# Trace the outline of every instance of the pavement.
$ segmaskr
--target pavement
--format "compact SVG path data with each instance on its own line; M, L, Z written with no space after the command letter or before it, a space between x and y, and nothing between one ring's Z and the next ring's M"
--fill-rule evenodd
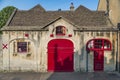
M11 72L5 73L1 72L0 75L0 80L120 80L120 73L114 72L54 72L56 73L50 72L42 73L28 72L13 72L9 73Z

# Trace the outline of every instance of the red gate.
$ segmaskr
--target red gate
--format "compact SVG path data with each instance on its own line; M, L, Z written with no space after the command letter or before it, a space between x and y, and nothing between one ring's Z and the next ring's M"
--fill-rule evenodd
M86 49L88 50L86 51L93 51L94 53L94 71L103 71L104 69L104 51L109 50L111 50L111 42L110 41L106 39L97 38L95 39L89 40L87 43Z
M73 71L73 44L70 40L62 39L53 39L55 40L51 40L48 44L48 71L57 71L61 72L66 71L64 72Z

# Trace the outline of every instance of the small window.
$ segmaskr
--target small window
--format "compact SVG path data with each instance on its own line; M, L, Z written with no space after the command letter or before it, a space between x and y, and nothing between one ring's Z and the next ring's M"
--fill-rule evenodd
M27 42L17 42L17 52L22 53L23 52L27 52Z
M110 49L110 44L106 39L104 42L104 49Z
M98 49L102 49L103 48L102 43L103 40L100 39L96 40L98 39L94 40L94 48Z
M111 45L112 45L110 41L106 39L105 39L95 38L97 39L92 39L87 42L87 44L86 49L91 50L111 50Z
M94 48L94 41L92 39L88 44L88 48Z
M65 35L66 33L66 28L63 26L59 26L57 27L56 28L56 35Z

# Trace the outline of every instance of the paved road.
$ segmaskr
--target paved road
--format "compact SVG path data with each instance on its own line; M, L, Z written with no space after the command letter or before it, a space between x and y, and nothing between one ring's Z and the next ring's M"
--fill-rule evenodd
M100 72L92 72L88 73L82 72L71 72L73 73L69 72L62 72L48 73L50 72L46 73L40 73L26 72L25 73L21 72L17 73L18 72L14 73L0 73L0 80L120 80L120 74L119 74L116 72L112 73L114 72L110 73Z

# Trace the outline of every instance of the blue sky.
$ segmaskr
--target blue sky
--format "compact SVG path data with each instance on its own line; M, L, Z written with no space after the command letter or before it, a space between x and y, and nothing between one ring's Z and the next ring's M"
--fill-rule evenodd
M82 5L92 10L96 10L97 9L98 1L100 0L0 0L0 10L7 6L14 6L21 10L27 10L33 7L38 4L40 4L44 9L49 10L56 10L60 9L65 10L69 10L70 4L72 1L74 4L75 8L76 8L81 5Z

